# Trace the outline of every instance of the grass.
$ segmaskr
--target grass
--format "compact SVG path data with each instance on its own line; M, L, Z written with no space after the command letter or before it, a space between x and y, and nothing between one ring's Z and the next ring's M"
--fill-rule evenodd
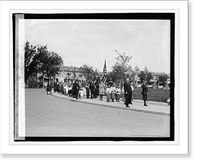
M170 93L170 89L153 89L149 88L148 99L147 97L148 101L166 102L167 102L167 100L169 97ZM141 94L141 88L135 88L134 97L134 99L137 99L142 100L143 98Z

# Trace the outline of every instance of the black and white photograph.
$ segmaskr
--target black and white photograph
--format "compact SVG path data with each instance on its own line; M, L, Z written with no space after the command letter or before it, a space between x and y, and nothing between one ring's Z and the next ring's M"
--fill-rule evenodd
M4 155L1 159L11 161L12 155L21 154L23 162L27 162L24 158L28 154L36 156L42 154L52 164L57 164L67 156L80 155L109 155L118 156L115 161L121 165L127 163L129 157L135 155L133 163L147 165L151 159L142 161L140 155L154 155L153 163L161 163L160 155L172 156L175 162L175 154L181 160L181 155L190 157L191 143L198 142L198 137L191 137L191 124L199 125L190 118L191 102L198 104L198 99L191 96L190 85L198 96L198 81L191 84L190 67L196 68L191 64L189 44L189 31L190 27L189 14L189 4L188 0L166 1L156 1L147 0L143 1L0 1L0 104L0 154ZM60 161L52 163L53 156L49 158L54 153ZM126 156L124 162L118 162L119 157ZM31 164L43 162L33 159ZM199 117L193 111L191 116ZM169 161L165 160L164 165L169 165ZM195 36L198 34L192 31ZM11 154L9 158L5 156ZM97 162L101 165L106 164Z
M14 13L12 17L13 19L13 38L14 56L13 60L14 68L15 110L15 141L23 140L24 141L71 141L75 140L86 141L101 141L105 140L114 141L136 140L143 141L147 140L153 141L174 140L174 61L175 13L86 13L38 14ZM24 138L19 138L18 133L20 126L18 122L20 110L24 108ZM25 102L24 106L19 104L23 98Z

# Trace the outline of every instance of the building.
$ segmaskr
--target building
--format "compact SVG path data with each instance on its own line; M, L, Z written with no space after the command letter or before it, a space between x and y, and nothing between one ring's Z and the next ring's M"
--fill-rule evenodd
M65 83L72 83L75 79L80 80L81 80L85 81L86 79L83 74L83 73L80 68L81 67L67 66L62 66L58 74L55 78L50 78L49 83L51 83L55 81ZM48 79L44 77L44 79L41 73L37 73L37 77L35 76L30 76L28 79L26 87L32 88L37 87L38 87L42 84L44 86L46 86L48 82Z
M82 71L80 67L68 66L62 66L60 71L58 75L57 77L56 75L56 80L60 82L67 83L69 83L76 79L78 80L82 80L84 81L87 79L84 76Z

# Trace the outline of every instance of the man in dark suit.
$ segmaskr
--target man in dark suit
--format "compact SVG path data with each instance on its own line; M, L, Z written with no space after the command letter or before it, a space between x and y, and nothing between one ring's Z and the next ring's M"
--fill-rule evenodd
M125 103L123 103L127 106L125 107L129 107L129 104L131 104L131 102L132 90L130 85L129 78L127 78L124 84L124 89Z
M144 105L145 106L149 106L146 104L148 92L148 88L146 80L145 79L141 87L141 94L143 95Z
M77 84L77 80L76 79L73 85L73 88L72 88L74 92L76 99L78 99L78 96L80 87L78 83Z

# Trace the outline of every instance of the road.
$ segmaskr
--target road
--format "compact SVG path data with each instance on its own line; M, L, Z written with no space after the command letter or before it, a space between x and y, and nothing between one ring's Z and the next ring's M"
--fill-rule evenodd
M170 133L170 116L152 114L148 113L139 112L131 110L125 110L94 105L87 104L68 100L49 95L46 95L44 89L26 89L25 94L25 106L26 136L86 136L93 137L91 136L99 137L97 136L106 137L149 137L168 137Z

